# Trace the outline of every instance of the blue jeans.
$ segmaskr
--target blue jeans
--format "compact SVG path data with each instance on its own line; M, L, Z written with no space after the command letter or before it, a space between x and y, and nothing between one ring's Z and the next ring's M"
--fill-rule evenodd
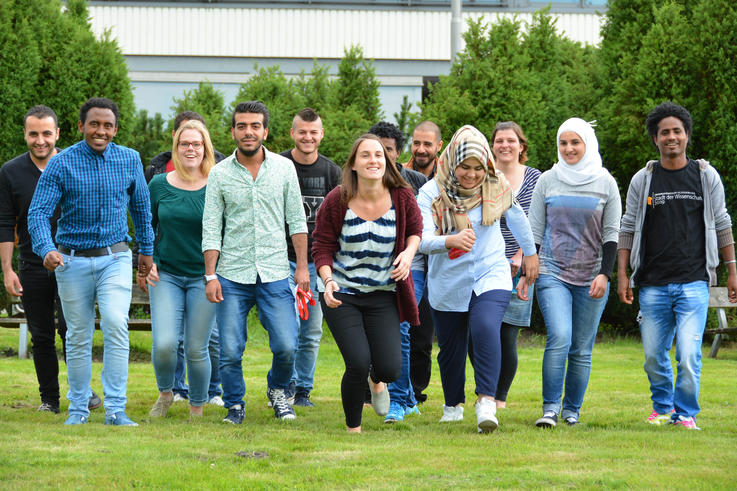
M173 389L180 333L183 337L185 356L190 386L190 405L201 406L207 402L211 368L208 348L210 336L215 322L215 304L210 303L206 298L204 284L201 277L187 277L173 275L160 270L160 281L154 286L149 287L151 306L152 332L152 358L159 392L168 392Z
M104 346L103 365L101 376L106 414L111 415L125 410L127 399L126 395L129 357L128 314L131 298L132 276L131 252L127 251L98 257L87 257L73 256L73 250L71 255L62 254L65 265L56 268L57 284L67 325L66 337L69 413L85 416L89 415L88 403L91 396L92 344L95 327L95 298L99 307Z
M319 303L318 294L317 276L314 263L310 262L308 266L310 278L310 287L316 302L315 306L308 305L309 316L307 320L299 318L299 328L297 350L295 354L295 366L291 381L296 387L310 392L313 388L315 371L320 342L322 335L323 314ZM290 274L289 281L292 292L296 295L297 286L294 280L294 274L296 270L296 263L290 261ZM295 311L298 315L297 307L295 301Z
M402 360L400 377L395 381L389 384L388 387L391 401L397 402L404 408L416 406L417 402L411 382L410 375L410 324L407 322L400 322L401 348L401 354ZM412 279L413 279L416 302L419 304L422 298L425 287L426 276L424 271L420 270L411 270Z
M701 353L702 338L706 323L709 295L708 283L703 280L682 284L670 284L663 286L641 287L639 293L640 309L640 329L645 357L644 367L649 380L654 410L664 415L675 408L674 419L679 416L690 417L696 416L700 409L698 402L702 352ZM676 342L677 376L674 388L672 368L668 352L673 345L674 335Z
M213 327L208 346L211 368L211 372L208 393L208 399L222 395L219 367L220 354L219 341L219 332L216 322ZM189 398L189 388L186 381L185 359L184 352L184 339L182 330L179 338L177 352L177 361L174 378L173 392L180 395L185 398Z
M609 284L602 298L594 299L589 296L589 286L576 286L562 281L550 275L540 275L536 283L538 301L546 326L547 338L543 361L543 411L553 411L564 419L570 416L578 418L590 376L592 352L601 316L608 298ZM565 392L561 411L561 400L564 384Z
M241 284L226 279L218 275L224 300L217 305L217 322L220 332L220 371L223 388L223 399L227 408L240 404L244 406L245 384L243 376L242 357L247 340L247 316L252 307L257 304L261 322L269 335L269 345L273 355L272 366L267 376L267 383L269 388L287 389L294 370L294 361L298 331L297 315L295 309L295 299L290 289L288 279L264 283L258 277L255 284Z

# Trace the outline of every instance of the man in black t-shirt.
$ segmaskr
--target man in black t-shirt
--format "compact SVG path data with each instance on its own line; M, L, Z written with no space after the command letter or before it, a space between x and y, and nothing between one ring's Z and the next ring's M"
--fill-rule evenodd
M318 152L319 147L325 133L319 116L312 108L305 108L295 115L290 133L295 143L294 148L281 154L293 161L297 173L308 227L308 267L310 275L310 287L316 298L318 293L317 276L311 254L312 248L312 236L315 226L315 218L319 207L328 193L340 184L342 172L339 166ZM295 368L287 395L293 402L294 406L310 407L315 405L310 400L310 393L313 389L314 375L322 330L322 313L320 305L317 301L315 306L308 306L309 316L307 320L300 320L297 350L295 354ZM287 235L288 257L291 269L290 282L293 292L297 292L294 277L296 266L296 256L289 232Z
M626 211L622 219L619 239L618 294L622 302L631 304L633 300L632 286L639 287L640 314L639 318L645 361L644 367L649 379L653 409L646 422L659 425L670 423L689 429L698 429L694 420L700 409L698 404L701 364L701 347L709 300L709 285L716 285L716 268L719 263L719 252L728 268L727 286L730 302L737 302L737 273L730 217L725 206L724 191L719 173L704 160L690 160L686 154L692 126L691 116L686 109L669 101L655 108L647 117L648 132L660 154L660 161L651 161L633 177L628 190ZM676 338L677 377L674 384L669 351ZM627 275L627 263L632 269L631 281Z
M27 222L28 211L38 180L49 161L58 151L55 145L60 135L56 113L47 106L39 105L29 109L24 118L24 135L29 151L5 163L0 169L0 255L5 288L11 296L21 297L33 345L33 357L42 402L37 411L59 412L60 397L58 380L59 368L55 343L57 324L54 317L57 312L59 335L65 348L66 325L62 311L54 273L49 273L43 266L43 259L33 253ZM13 270L12 263L16 229L18 238L19 258L18 274ZM92 390L88 409L96 409L102 405L101 399ZM54 237L59 213L58 208L51 219L52 235Z

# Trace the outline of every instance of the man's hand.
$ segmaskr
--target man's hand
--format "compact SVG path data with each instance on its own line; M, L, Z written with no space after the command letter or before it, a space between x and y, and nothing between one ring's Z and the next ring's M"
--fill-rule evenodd
M590 298L598 299L603 297L606 291L607 286L609 281L608 277L604 274L598 274L594 279L590 287L589 294Z
M302 290L306 291L310 290L310 279L308 267L305 265L297 265L294 276L294 280L298 287L302 288Z
M459 249L467 252L471 251L476 239L473 229L465 229L456 234L447 236L445 242L446 248L450 249L453 248Z
M145 278L150 271L153 263L152 256L148 255L144 255L139 253L138 258L138 274L143 276Z
M728 277L727 282L728 298L731 303L737 303L737 275L731 273Z
M626 272L619 271L617 275L617 293L621 302L630 305L632 304L634 298L632 289L629 285L629 279Z
M17 274L11 269L4 273L4 284L5 288L9 295L18 297L22 295L23 289Z
M207 300L213 303L219 303L224 300L221 285L218 279L214 279L206 283L205 291Z
M537 279L539 275L539 259L537 254L529 256L524 256L522 259L522 269L526 279L527 285L532 285Z
M59 252L54 250L47 253L45 257L43 262L43 266L48 270L53 272L59 267L64 265L64 261L62 256Z

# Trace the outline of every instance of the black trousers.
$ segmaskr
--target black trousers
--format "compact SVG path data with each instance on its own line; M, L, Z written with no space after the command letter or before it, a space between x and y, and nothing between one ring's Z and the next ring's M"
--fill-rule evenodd
M60 398L58 377L59 373L59 367L55 343L55 338L57 327L55 312L58 316L58 331L63 343L65 356L65 344L66 326L58 293L55 275L44 268L21 261L19 277L23 290L22 302L33 346L32 353L39 386L39 390L42 402L58 406Z
M432 354L433 342L435 331L428 301L426 294L422 299L419 305L420 322L420 326L413 326L410 330L410 377L416 400L420 403L427 401L427 395L422 392L428 387L431 378L432 362Z
M325 302L323 293L320 297L324 317L344 359L346 370L341 381L341 394L346 424L350 429L361 425L364 396L364 390L370 370L371 378L374 382L392 382L399 378L401 370L401 341L398 311L395 292L374 292L365 294L353 295L336 293L334 297L343 303L337 308L329 308Z

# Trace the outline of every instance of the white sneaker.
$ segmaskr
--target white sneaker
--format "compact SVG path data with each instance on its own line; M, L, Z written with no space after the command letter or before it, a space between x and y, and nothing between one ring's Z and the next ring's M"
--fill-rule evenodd
M208 402L208 404L217 406L224 407L224 402L221 396L213 396Z
M443 415L440 420L441 423L448 422L463 421L464 409L463 405L453 406L449 407L443 404Z
M496 402L487 398L483 398L475 404L475 409L477 420L478 433L490 433L497 429L498 425L498 421L495 415L496 413Z
M173 403L182 402L186 402L189 400L177 393L175 393L173 397Z

